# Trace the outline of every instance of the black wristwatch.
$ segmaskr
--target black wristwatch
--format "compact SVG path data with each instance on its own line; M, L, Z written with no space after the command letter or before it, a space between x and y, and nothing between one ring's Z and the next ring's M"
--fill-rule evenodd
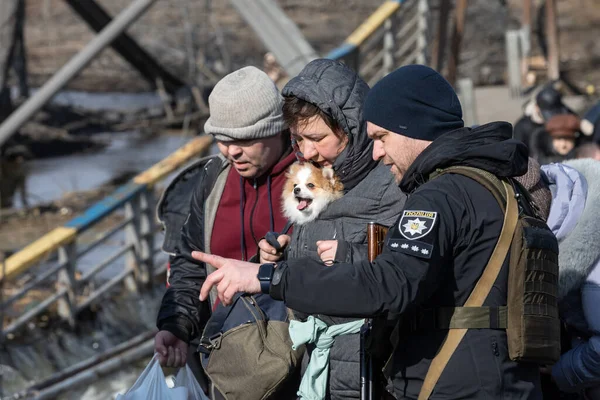
M272 263L267 263L269 264L264 264L260 265L257 277L260 283L261 289L262 294L269 294L270 287L274 272L276 264Z

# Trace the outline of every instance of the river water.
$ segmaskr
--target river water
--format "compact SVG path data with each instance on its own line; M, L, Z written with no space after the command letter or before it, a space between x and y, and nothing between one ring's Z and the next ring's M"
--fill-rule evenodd
M149 138L135 132L124 133L100 134L94 136L109 141L109 146L97 152L72 155L31 161L28 165L29 172L26 183L28 195L33 203L58 199L66 192L87 190L95 188L123 174L140 172L152 166L182 146L190 140L190 136L176 135L164 135Z
M178 135L168 135L148 137L137 132L113 133L108 132L103 134L95 134L94 137L109 143L107 147L97 152L80 154L30 161L27 166L29 172L27 180L27 189L31 204L58 199L66 192L92 189L126 173L143 171L158 162L190 140L190 136ZM161 107L160 98L154 93L120 94L121 93L94 94L79 92L62 92L53 99L54 104L73 106L94 111L103 110L136 111L143 108L154 108ZM17 195L17 206L22 205Z
M85 334L58 330L50 334L36 333L23 344L8 350L0 350L0 364L7 365L1 360L11 360L8 364L19 365L18 372L2 365L3 384L0 396L6 396L36 380L81 361L154 327L155 318L164 288L159 287L139 298L127 299L116 304L104 303L103 308L97 319L86 328ZM97 152L31 161L28 165L27 189L31 205L60 198L66 192L92 189L124 174L141 172L163 159L190 140L191 136L167 135L148 137L137 132L121 133L108 133L94 135L109 143L107 147ZM153 94L108 94L94 95L71 92L61 94L54 99L56 103L74 105L90 109L134 109L160 106L160 99ZM126 367L85 387L61 395L60 399L104 400L114 398L117 393L123 393L135 382L149 358L135 365ZM97 252L106 254L113 251L109 241L104 249L99 248ZM166 262L166 255L158 256L157 262ZM85 260L81 260L81 271L87 267ZM105 272L111 274L110 266ZM21 200L17 198L17 207ZM159 234L156 240L162 240ZM161 186L167 184L168 178Z

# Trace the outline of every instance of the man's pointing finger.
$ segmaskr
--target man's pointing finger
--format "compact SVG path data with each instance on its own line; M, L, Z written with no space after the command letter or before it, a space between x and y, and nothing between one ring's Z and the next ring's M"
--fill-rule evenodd
M191 254L193 258L199 261L207 263L218 269L223 266L227 262L224 258L219 256L198 251L193 251Z

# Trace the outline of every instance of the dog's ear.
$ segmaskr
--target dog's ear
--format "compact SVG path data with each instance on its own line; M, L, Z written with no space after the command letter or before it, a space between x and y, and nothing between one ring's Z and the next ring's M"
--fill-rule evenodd
M330 167L326 167L322 169L322 171L323 177L328 181L334 191L337 192L341 193L343 190L344 186L335 174L334 170Z
M289 167L286 173L286 177L289 179L293 177L298 171L302 166L302 164L295 162Z
M323 177L333 183L334 178L335 180L335 175L333 169L328 167L324 167L322 170L322 173Z
M334 190L336 189L336 184L340 182L339 181L335 175L334 171L331 167L326 167L322 169L322 173L323 177L327 180Z

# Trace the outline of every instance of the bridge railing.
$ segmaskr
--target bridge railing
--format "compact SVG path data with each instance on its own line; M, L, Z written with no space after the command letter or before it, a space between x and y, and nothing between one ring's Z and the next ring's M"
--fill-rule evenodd
M426 64L429 7L428 0L389 0L384 3L371 15L348 37L343 44L329 53L326 57L341 60L357 71L370 86L374 85L377 81L398 67L409 64Z
M63 319L73 324L78 313L103 299L105 295L123 285L127 290L135 292L150 284L152 277L158 272L153 260L161 248L155 246L154 239L158 230L155 214L154 186L193 158L207 153L212 143L212 136L199 136L169 156L142 173L64 225L53 230L6 259L4 267L3 288L13 289L11 294L2 301L2 335L11 335L44 313L52 309ZM94 278L107 271L110 276L100 280ZM89 256L95 254L91 261ZM104 254L110 248L109 254Z

